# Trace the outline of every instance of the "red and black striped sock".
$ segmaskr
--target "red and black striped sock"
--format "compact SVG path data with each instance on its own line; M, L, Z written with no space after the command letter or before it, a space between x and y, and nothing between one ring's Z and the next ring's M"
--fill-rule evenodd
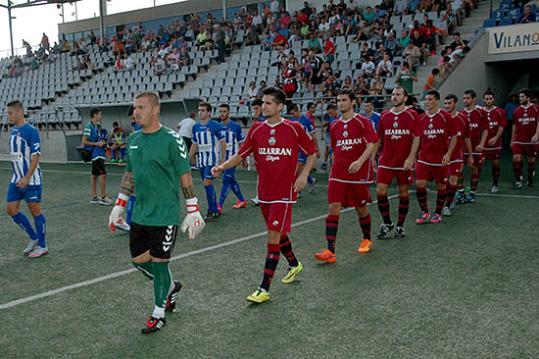
M535 166L536 166L535 162L532 162L528 161L528 182L531 183L533 182L533 180L535 173Z
M264 269L264 273L262 282L260 287L268 292L277 266L279 261L280 253L280 244L275 244L267 243L267 254Z
M377 202L378 208L385 224L387 224L391 223L390 212L390 206L389 201L387 195L378 195L377 198Z
M368 213L365 217L361 217L359 220L360 226L363 233L363 239L371 239L371 217Z
M442 189L444 190L438 190L437 192L437 196L435 213L439 215L441 215L442 210L444 206L447 196L447 189Z
M326 218L326 232L327 248L333 253L335 253L336 241L339 220L339 216L335 215L328 215Z
M283 255L284 255L288 262L290 267L297 267L298 265L298 260L297 260L292 248L292 244L290 239L289 238L287 234L281 236L280 246L280 250Z
M477 173L472 173L471 176L471 184L470 188L472 192L475 192L477 189L478 184L481 174L481 168L477 168Z
M404 195L406 196L400 196L399 198L398 215L398 219L397 226L401 227L403 226L406 219L409 208L409 195Z
M498 186L501 170L500 165L498 164L494 164L493 162L492 167L492 175L493 185Z
M447 195L445 203L447 207L450 207L453 201L457 190L457 187L458 186L449 184L448 187Z
M523 161L513 161L513 166L514 176L516 181L521 181Z
M427 191L426 187L422 188L416 188L416 194L420 209L424 212L428 212L427 199Z

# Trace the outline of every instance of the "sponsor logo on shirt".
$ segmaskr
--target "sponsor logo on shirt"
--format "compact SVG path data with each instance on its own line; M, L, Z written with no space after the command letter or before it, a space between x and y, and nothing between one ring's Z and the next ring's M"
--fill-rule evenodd
M341 148L342 151L347 151L352 150L353 146L356 145L362 144L363 142L361 138L354 138L350 139L346 139L338 140L336 142L336 146Z
M535 118L533 117L522 117L518 119L518 122L523 125L527 125L535 122Z
M292 149L288 148L266 148L262 147L258 149L258 153L261 155L268 155L287 156L292 156Z
M443 135L445 131L443 130L445 129L426 129L428 130L424 130L424 135L428 137L426 138L432 139L437 137L437 135Z
M394 140L398 140L399 139L403 136L407 136L410 135L411 131L408 129L401 129L395 128L393 129L386 129L384 133L385 136L390 136L390 139Z

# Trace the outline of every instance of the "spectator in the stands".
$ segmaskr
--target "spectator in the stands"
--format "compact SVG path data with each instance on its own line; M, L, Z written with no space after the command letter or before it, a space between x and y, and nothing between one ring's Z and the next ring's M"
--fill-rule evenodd
M467 45L467 41L466 41L461 38L461 36L460 32L454 32L453 35L453 42L451 42L450 47L454 50L458 48L462 48L466 46Z
M532 12L532 8L530 4L528 4L524 6L523 14L521 16L518 20L518 23L522 24L523 23L531 23L536 22L536 15Z
M403 62L401 65L400 69L397 74L395 79L395 83L399 86L405 88L408 93L411 94L413 93L413 81L417 81L417 77L412 73L409 66L407 62Z
M357 78L354 84L354 92L358 95L367 95L369 92L369 84L365 78L361 73Z
M161 56L157 56L157 57L153 59L154 60L150 62L153 68L153 71L154 75L159 76L166 74L167 68L166 62L164 60Z
M261 80L260 83L258 90L257 98L262 98L263 96L263 91L267 86L266 82L265 80Z
M380 75L381 76L389 76L392 74L393 70L393 65L388 52L384 52L383 59L378 62L376 69L376 74Z
M402 55L408 64L409 69L414 69L418 67L422 58L422 54L420 49L411 42L410 42L406 48L403 51Z
M324 51L325 61L330 63L331 64L332 64L335 58L335 50L336 52L335 46L333 42L329 36L325 38L324 45Z
M346 77L341 86L341 90L344 89L354 90L353 89L353 85L351 76L346 76Z
M398 42L395 37L395 35L393 31L391 31L386 39L384 43L384 47L388 53L389 51L390 57L395 56L398 50L399 46Z
M131 56L125 55L124 56L123 63L124 69L125 71L129 71L129 72L133 70L135 66L135 62Z
M49 39L45 32L43 32L42 37L40 44L41 47L45 52L49 53L50 48L50 44Z
M366 78L370 78L374 75L376 68L371 56L366 55L363 62L361 66L361 70L363 74Z
M379 96L383 94L384 84L384 82L379 74L376 74L372 80L371 81L370 86L369 95L375 96Z
M438 85L439 79L440 70L437 68L433 68L428 76L425 84L423 88L424 92L425 93L431 90L436 89L437 85Z
M250 28L246 36L245 43L246 46L258 45L261 43L260 40L258 33L256 32L254 28Z

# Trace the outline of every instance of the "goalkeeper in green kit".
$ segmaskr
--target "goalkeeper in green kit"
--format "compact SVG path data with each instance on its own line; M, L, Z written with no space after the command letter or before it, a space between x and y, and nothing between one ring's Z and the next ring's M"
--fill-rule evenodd
M187 213L180 228L184 234L187 230L189 239L193 239L201 232L205 225L203 218L200 213L190 171L187 147L183 140L176 132L161 125L159 96L150 92L137 94L134 104L134 118L143 129L129 136L127 147L127 167L121 183L121 190L109 218L110 231L115 231L115 224L121 222L129 196L135 191L138 196L133 213L129 242L133 265L146 277L153 281L155 304L153 311L142 331L143 335L160 330L165 324L165 312L171 312L175 309L176 297L182 286L179 281L173 281L169 267L169 263L177 234L180 215L180 207L179 188L181 187L187 206Z

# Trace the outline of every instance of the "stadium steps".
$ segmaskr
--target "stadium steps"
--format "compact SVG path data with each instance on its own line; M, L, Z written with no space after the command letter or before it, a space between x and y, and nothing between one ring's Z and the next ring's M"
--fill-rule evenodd
M479 3L478 8L472 11L470 17L463 19L463 24L455 29L455 32L460 32L462 39L470 41L478 30L483 27L483 22L490 17L490 1L483 0ZM426 66L419 67L417 74L418 81L414 83L414 93L423 94L423 88L429 75L434 67L436 67L442 48L453 41L451 36L446 36L446 44L442 45L438 44L436 50L436 56L430 56L427 60ZM497 9L502 0L492 0L493 9Z

